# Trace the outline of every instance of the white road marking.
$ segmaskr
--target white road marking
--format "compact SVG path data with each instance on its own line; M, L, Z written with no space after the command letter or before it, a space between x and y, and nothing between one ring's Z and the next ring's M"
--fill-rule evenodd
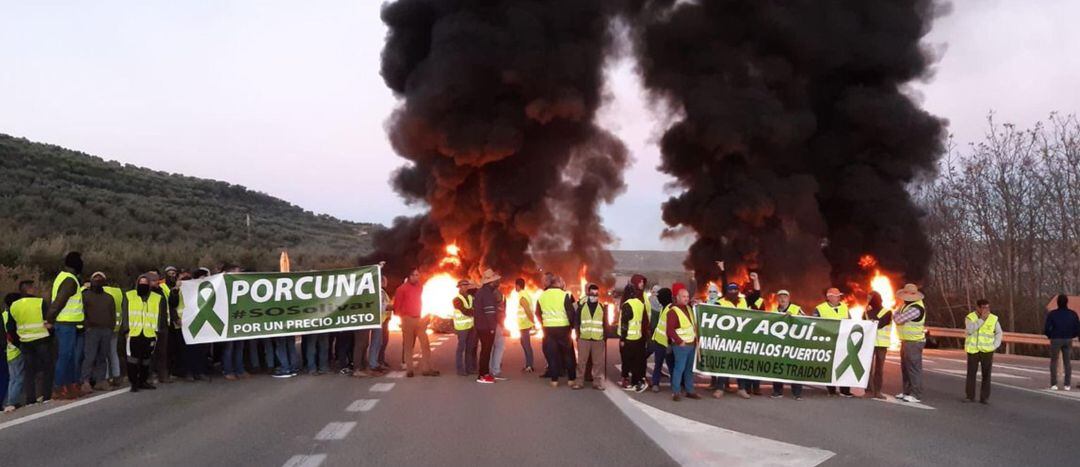
M346 411L351 412L366 412L372 410L378 402L378 399L358 399L349 405L346 409Z
M326 454L313 454L309 455L296 455L287 460L283 467L317 467L323 463L327 457Z
M926 410L936 410L932 407L921 403L916 403L901 401L890 395L885 395L886 399L872 399L879 402L890 403L914 408L918 408Z
M357 422L331 422L326 425L315 437L316 440L337 440L344 439L348 434L357 424Z
M700 466L759 465L814 466L834 457L835 453L821 449L805 447L733 431L702 423L673 414L634 400L621 391L604 391L606 396L649 437L679 464Z
M376 383L371 386L370 391L373 392L387 392L393 389L396 383Z
M393 371L388 373L384 376L387 378L404 378L406 374L406 372L402 371Z
M1021 376L998 372L992 372L992 379L1000 377L1004 378L1008 378L1026 380L1030 380L1030 378L1025 376ZM940 369L935 371L945 372L957 375L962 375L966 377L966 370L948 369Z
M994 363L993 366L995 368L1003 368L1011 370L1027 372L1040 375L1047 375L1049 372L1049 370L1039 370L1006 364Z
M73 402L60 405L50 409L0 424L0 430L12 427L54 414L59 413L124 393L129 392L128 388L111 391L102 394Z
M1080 401L1080 394L1074 395L1060 391L1052 391L1044 389L1032 389L991 380L991 384L994 385L1014 389L1031 393L1038 394L1047 395L1069 400ZM948 376L959 378L966 378L966 375L961 376L961 375L949 373L941 370L928 369L927 371Z

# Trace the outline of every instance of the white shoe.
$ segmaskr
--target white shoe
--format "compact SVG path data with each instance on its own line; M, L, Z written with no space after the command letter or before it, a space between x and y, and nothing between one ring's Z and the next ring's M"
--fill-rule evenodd
M906 399L907 395L903 393L900 393L895 396L895 397L897 400L901 400L902 401Z
M907 402L912 403L919 403L922 401L921 400L912 395L908 395L904 400Z
M1071 391L1071 386L1067 385L1065 387L1064 385L1064 390L1067 391Z
M1053 385L1051 386L1050 386L1049 390L1055 391L1059 390L1058 386L1057 385Z

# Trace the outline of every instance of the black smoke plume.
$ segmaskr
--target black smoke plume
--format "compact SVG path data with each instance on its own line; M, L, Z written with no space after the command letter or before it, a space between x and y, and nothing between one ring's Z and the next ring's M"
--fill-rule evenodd
M663 204L663 219L674 231L689 229L698 235L685 264L695 271L699 285L720 275L714 261L723 259L735 269L761 269L763 278L777 287L797 288L816 295L829 284L865 283L866 273L858 264L861 255L874 254L883 269L901 274L910 282L923 279L931 251L920 225L921 213L904 187L922 175L932 176L943 147L943 121L920 109L903 91L906 83L928 76L933 59L919 43L943 8L929 1L875 0L702 0L687 2L634 0L627 3L645 88L679 109L675 124L661 137L662 170L676 178L676 188L684 190Z
M427 207L427 212L419 217L397 219L391 228L375 236L376 251L369 259L388 260L387 273L398 278L407 268L437 269L446 244L454 243L462 249L462 265L458 272L476 275L480 267L489 267L505 276L523 274L535 278L539 268L563 273L573 283L580 263L590 264L590 281L604 281L614 262L605 249L612 237L600 224L597 208L625 189L622 172L628 161L626 149L616 138L594 125L594 118L603 96L602 68L610 45L609 20L615 8L603 0L401 0L383 6L382 19L390 27L382 58L382 77L402 102L387 125L393 148L410 162L396 173L391 184L409 203ZM569 259L544 261L545 255Z

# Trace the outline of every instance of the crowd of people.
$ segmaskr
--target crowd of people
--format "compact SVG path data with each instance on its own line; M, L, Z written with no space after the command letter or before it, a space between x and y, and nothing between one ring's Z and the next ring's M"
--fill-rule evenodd
M46 294L38 290L34 281L21 281L17 291L4 296L3 317L7 365L0 368L0 393L5 412L54 399L75 399L97 391L129 387L132 392L155 389L180 377L194 382L208 377L219 362L224 380L235 381L261 372L277 378L334 373L358 377L382 376L392 369L386 358L391 314L399 317L402 337L402 368L408 376L440 377L432 362L419 270L413 270L391 297L381 290L385 311L380 328L302 335L298 351L296 336L271 337L207 344L187 344L180 330L183 306L178 283L211 275L208 267L187 271L170 266L141 274L126 292L103 272L91 273L88 281L81 281L84 266L80 253L69 253ZM747 283L728 282L722 261L720 285L710 284L703 299L695 299L685 284L653 285L647 294L648 278L633 274L619 297L614 319L610 319L598 285L590 284L575 298L561 277L546 272L539 295L526 294L526 280L515 279L518 337L524 353L523 373L534 373L533 335L542 334L540 348L547 369L539 376L557 388L564 377L569 388L605 390L607 339L617 339L621 374L618 386L624 390L660 392L666 364L673 400L701 399L695 388L693 371L698 339L693 307L700 303L732 308L840 320L852 317L843 293L835 287L826 290L823 302L806 309L795 304L789 291L777 290L775 303L766 311L758 273L749 273ZM453 302L453 327L456 335L455 368L459 376L476 376L476 383L491 384L507 379L502 368L508 302L498 274L486 269L478 283L462 279ZM924 296L913 283L896 291L897 306L888 308L874 291L862 318L876 322L875 348L865 397L883 399L884 366L893 323L900 334L902 389L897 400L916 403L922 400L922 353L926 340ZM967 401L976 401L975 374L983 371L979 402L988 402L993 355L1002 341L1002 329L987 300L979 300L977 309L967 316L965 350L968 355ZM1053 345L1052 389L1057 389L1056 356L1065 356L1064 388L1071 390L1070 341L1080 334L1080 322L1062 294L1058 309L1047 316L1046 332ZM715 399L732 392L742 399L763 395L760 380L712 377L708 388ZM853 397L849 387L827 387L830 396ZM784 398L784 383L772 382L771 398ZM791 397L801 401L803 386L791 383ZM239 272L239 267L225 265L218 272ZM651 375L647 370L650 356L654 360ZM412 357L419 343L419 362Z

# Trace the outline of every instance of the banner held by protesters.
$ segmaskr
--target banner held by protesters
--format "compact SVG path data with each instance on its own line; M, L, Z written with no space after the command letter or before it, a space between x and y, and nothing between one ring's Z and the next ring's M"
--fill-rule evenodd
M224 273L197 280L184 281L179 288L183 298L180 313L182 317L184 338L187 343L205 343L273 336L284 336L336 331L380 328L382 309L380 271L379 265L348 269L286 273Z
M866 388L876 329L875 322L849 319L832 320L750 310L743 310L700 304L695 309L700 339L700 344L695 362L695 372L713 376L744 378L791 383L817 384Z

